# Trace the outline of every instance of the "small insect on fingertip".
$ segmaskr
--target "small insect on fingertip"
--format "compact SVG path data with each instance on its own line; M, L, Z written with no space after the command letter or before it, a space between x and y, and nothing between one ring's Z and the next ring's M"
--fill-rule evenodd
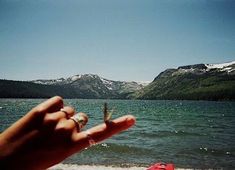
M109 112L108 110L107 103L104 103L104 107L103 111L104 117L104 122L107 123L110 121L112 114L113 111Z

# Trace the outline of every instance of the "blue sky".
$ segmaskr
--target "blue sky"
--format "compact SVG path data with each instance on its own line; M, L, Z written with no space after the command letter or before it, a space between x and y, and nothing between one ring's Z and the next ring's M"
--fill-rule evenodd
M27 80L46 78L44 79L66 77L78 74L90 73L97 74L106 78L115 80L138 81L151 81L162 71L168 68L173 68L183 65L201 63L220 63L235 60L235 1L231 0L134 0L95 0L91 1L69 0L0 0L0 79Z

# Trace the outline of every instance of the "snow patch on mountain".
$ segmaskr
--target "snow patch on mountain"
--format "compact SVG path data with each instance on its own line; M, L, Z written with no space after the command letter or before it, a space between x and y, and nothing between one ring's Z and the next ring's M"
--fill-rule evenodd
M235 71L235 61L231 61L233 62L229 62L217 64L199 64L183 66L179 67L176 71L171 74L174 75L187 73L202 74L203 74L207 72L213 71L215 70L221 72L225 72L230 73L234 71Z
M225 67L227 67L231 65L235 64L235 61L230 62L218 64L205 64L208 69L217 69L215 68L220 69L221 69Z
M76 76L72 76L71 79L73 81L75 81L81 78L81 75L74 75Z
M113 81L105 79L101 77L100 78L103 83L109 90L113 90L112 84L113 86Z
M58 84L66 80L64 78L60 78L60 79L45 80L34 80L31 82L44 85L51 85Z
M235 61L231 61L233 62L222 63L220 64L206 64L207 70L208 71L210 71L212 69L217 69L221 72L227 72L229 75L230 73L235 71Z

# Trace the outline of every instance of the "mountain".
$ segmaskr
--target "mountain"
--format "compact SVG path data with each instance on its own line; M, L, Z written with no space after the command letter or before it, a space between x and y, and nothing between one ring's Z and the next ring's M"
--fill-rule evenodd
M182 66L175 69L168 69L161 73L148 85L131 96L137 99L179 99L202 100L235 100L235 61L227 63L219 64L201 64Z
M62 78L50 80L37 80L31 81L34 83L46 85L54 85L63 87L67 89L71 89L77 92L77 93L76 97L81 96L79 97L86 98L128 98L128 94L129 95L137 90L139 90L144 87L143 86L142 84L135 82L115 81L106 79L94 74L85 74L81 75L77 75L70 77L66 78Z
M71 77L48 80L35 80L27 82L17 81L4 80L0 80L0 97L13 97L36 98L41 98L48 97L56 95L59 95L65 98L105 98L126 99L129 95L142 88L143 88L143 85L135 82L115 81L106 79L93 74L85 74L83 75L76 75Z
M53 85L47 85L37 84L30 82L21 81L5 80L0 80L0 98L48 98L56 95L65 96L69 98L74 96L74 92L70 90L59 86Z
M93 74L87 74L71 76L71 77L48 80L40 79L42 80L24 81L0 80L0 98L47 98L52 96L59 95L65 98L91 98L95 99L99 98L104 99L166 99L173 100L177 99L192 100L235 100L235 61L232 62L219 64L199 64L183 66L176 68L168 69L159 74L151 83L147 84L134 82L130 82L109 80Z

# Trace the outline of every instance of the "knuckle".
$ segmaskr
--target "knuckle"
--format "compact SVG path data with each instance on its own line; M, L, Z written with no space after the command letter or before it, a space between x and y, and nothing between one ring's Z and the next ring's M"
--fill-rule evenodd
M43 113L45 109L42 104L39 105L34 108L35 113L38 114Z
M66 123L59 123L56 128L56 131L59 132L72 132L73 128L72 126Z
M69 106L68 105L68 110L69 108L70 112L74 113L75 111L75 109L73 107Z
M73 107L67 106L63 108L65 109L64 110L71 116L74 115L75 111L75 109Z
M35 107L29 112L35 116L42 116L46 113L44 113L44 108L40 105L39 105Z
M52 115L48 114L47 114L44 119L44 122L47 124L53 124L57 122L58 121L56 117Z

